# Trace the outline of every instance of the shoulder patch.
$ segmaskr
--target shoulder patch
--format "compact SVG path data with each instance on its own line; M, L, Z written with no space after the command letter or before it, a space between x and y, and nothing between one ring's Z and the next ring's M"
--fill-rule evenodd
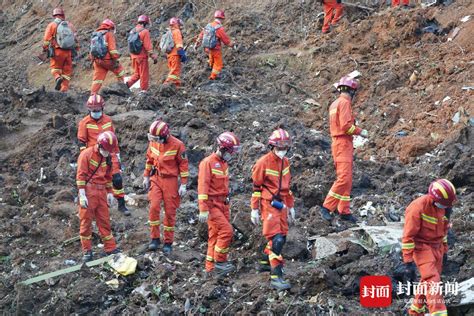
M216 168L221 168L221 164L218 162L216 162L214 166Z

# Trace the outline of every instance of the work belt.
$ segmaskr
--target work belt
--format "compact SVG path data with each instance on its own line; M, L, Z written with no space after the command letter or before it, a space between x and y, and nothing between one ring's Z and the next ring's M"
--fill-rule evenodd
M151 176L155 176L165 178L177 177L176 178L179 176L175 175L163 174L156 168L152 170L152 172Z
M87 182L86 186L94 188L101 190L105 190L107 188L106 185L102 184L88 183Z

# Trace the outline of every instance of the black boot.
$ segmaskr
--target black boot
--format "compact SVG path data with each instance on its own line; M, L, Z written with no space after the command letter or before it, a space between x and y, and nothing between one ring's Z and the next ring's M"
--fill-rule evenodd
M118 203L118 211L123 213L126 216L130 216L131 214L130 212L126 206L124 197L122 197L117 199Z
M163 252L165 256L170 255L172 251L172 247L171 243L165 243L163 247Z
M340 217L342 220L354 223L354 224L357 223L357 218L351 214L343 214L341 215L340 216Z
M86 251L83 255L83 259L82 257L83 262L87 262L92 261L93 257L93 253L92 250L90 250Z
M333 218L333 213L328 209L322 206L321 206L320 210L321 216L323 219L329 222L331 222Z
M58 77L57 79L56 77L55 84L55 90L59 91L61 89L61 85L63 81L63 78L62 77Z
M290 283L284 280L283 277L282 265L278 265L277 267L273 268L272 267L271 276L271 286L275 289L280 290L278 291L287 290L291 288L291 287Z
M155 238L154 240L153 238L148 246L148 250L151 251L156 251L158 248L160 244L160 240L159 238Z
M224 276L234 271L235 269L234 265L230 264L232 263L224 262L216 262L215 267L215 272L217 273L218 277Z

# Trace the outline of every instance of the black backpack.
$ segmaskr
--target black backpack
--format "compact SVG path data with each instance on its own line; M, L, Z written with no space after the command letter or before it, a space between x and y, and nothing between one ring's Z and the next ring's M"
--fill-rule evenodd
M138 30L135 28L131 30L127 39L129 51L133 54L140 54L142 50L143 44L139 36L140 32L144 30L144 28Z

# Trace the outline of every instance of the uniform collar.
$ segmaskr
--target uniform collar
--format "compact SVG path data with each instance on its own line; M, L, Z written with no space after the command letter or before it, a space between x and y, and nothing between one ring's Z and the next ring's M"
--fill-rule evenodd
M217 23L220 25L222 24L220 20L216 19L213 21Z
M222 162L225 162L226 164L226 161L214 152L212 155L214 159L216 159Z

